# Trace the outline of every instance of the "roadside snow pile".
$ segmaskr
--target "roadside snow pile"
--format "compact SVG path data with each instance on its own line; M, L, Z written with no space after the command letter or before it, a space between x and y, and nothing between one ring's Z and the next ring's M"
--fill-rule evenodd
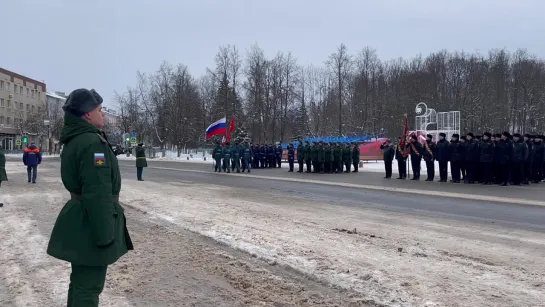
M169 182L137 184L132 180L125 180L121 199L127 204L147 212L150 216L163 219L245 251L270 263L289 266L310 276L340 287L354 289L367 299L389 306L538 306L545 300L545 292L540 290L540 283L545 277L545 264L542 256L545 252L545 240L539 233L483 226L476 224L420 217L367 209L336 206L306 199L251 190L186 182ZM513 255L518 258L513 263Z

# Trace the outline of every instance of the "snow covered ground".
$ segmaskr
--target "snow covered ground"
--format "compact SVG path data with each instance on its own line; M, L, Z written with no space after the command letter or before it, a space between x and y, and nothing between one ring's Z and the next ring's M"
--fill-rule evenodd
M166 151L165 157L162 157L161 152L156 152L156 157L149 160L158 161L171 161L182 162L203 163L212 163L211 160L212 159L211 155L207 153L199 152L191 154L181 154L179 158L176 151ZM118 158L120 160L134 160L136 159L134 155L128 157L125 155L119 155Z
M137 290L124 286L128 278L145 280L159 278L149 271L135 277L120 274L124 270L141 270L135 263L149 268L152 258L174 270L180 263L179 254L196 243L189 242L187 246L173 247L174 240L163 240L164 233L154 233L155 226L142 227L136 212L144 212L143 218L172 229L179 227L208 237L246 252L275 266L290 267L312 278L336 286L353 290L358 294L361 307L365 301L381 306L541 306L545 300L545 240L541 233L463 222L416 216L355 207L343 207L283 194L185 182L140 182L124 178L121 201L127 209L129 230L136 233L136 250L112 270L113 277L103 296L104 306L131 306L120 292ZM59 306L64 299L68 270L67 265L45 256L48 230L66 197L56 170L42 169L38 185L27 188L24 193L19 185L10 181L6 186L2 185L0 195L6 206L0 209L0 236L5 239L0 245L0 306ZM24 171L14 167L15 162L8 162L8 176L24 176ZM253 280L264 286L255 293L270 293L273 281ZM162 287L167 287L178 279L162 280ZM36 207L43 207L47 213L36 215ZM324 304L294 303L298 306L315 306ZM160 298L157 288L148 294ZM291 299L297 299L306 294L297 292ZM197 266L206 266L210 261L201 261ZM152 242L152 249L140 251ZM2 294L9 298L2 302Z

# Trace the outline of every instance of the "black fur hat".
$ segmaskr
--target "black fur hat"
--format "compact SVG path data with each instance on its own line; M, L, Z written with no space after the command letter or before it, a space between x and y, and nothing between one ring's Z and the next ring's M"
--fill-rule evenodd
M486 132L482 135L489 137L487 138L491 138L492 136L493 135L489 132Z
M80 116L93 110L100 105L103 101L102 97L93 89L89 90L82 88L81 89L77 89L71 92L67 98L65 103L63 107L63 110L77 116Z
M496 138L500 138L502 135L503 134L497 133L495 135Z
M440 136L444 138L446 137L446 134L444 133L439 133L439 137Z
M459 139L460 138L459 134L453 134L452 137L453 138Z
M474 134L470 132L471 133L467 133L466 136L470 136L470 137L474 138Z
M510 137L510 133L505 131L501 134L504 136L509 138Z
M429 138L431 141L433 139L433 135L429 134L427 134L426 138Z
M517 133L513 134L513 137L521 138L521 134Z
M529 134L527 133L523 135L525 136L524 137L528 138L532 138L533 137Z

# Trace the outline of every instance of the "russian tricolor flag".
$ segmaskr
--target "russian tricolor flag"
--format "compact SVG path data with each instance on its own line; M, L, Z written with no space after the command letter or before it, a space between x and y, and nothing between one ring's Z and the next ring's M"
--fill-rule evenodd
M212 136L217 135L225 135L226 133L226 119L225 117L211 124L206 130L206 140L210 139Z

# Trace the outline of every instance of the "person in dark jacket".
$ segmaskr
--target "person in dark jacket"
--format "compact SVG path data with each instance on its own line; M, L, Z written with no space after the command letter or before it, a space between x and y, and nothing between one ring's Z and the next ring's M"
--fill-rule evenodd
M8 181L8 179L5 167L6 161L6 159L2 149L2 146L0 146L0 189L2 181ZM0 200L0 207L3 207L3 204Z
M259 144L254 144L252 147L252 151L253 155L252 160L252 168L254 169L258 169L259 167L259 163L260 159L259 154L260 148Z
M304 168L304 147L303 143L301 139L299 139L298 142L296 150L297 160L299 168L297 172L302 173Z
M251 167L251 162L253 154L252 149L247 141L246 141L243 146L241 151L242 163L242 173L243 171L243 174L246 169L249 174L250 172Z
M231 165L232 150L230 144L230 142L226 142L225 145L225 146L222 151L223 163L222 167L224 171L225 172L230 173L231 171Z
M40 150L34 145L33 141L24 151L23 158L23 162L25 166L27 166L28 183L36 184L37 174L37 168L40 163L41 165L42 157Z
M494 183L499 184L501 184L502 172L502 167L500 162L501 158L501 149L499 145L502 136L501 133L496 133L494 139L494 148L493 169L493 173Z
M482 183L482 167L480 161L480 153L479 154L478 152L478 157L476 163L475 162L476 167L475 172L475 181L479 183ZM480 144L481 146L483 136L479 135L476 135L474 140L480 152Z
M353 172L358 172L359 165L360 159L360 151L359 147L357 143L353 143L353 146L351 154L352 156L352 163L354 168Z
M474 184L477 179L477 170L480 157L479 154L479 149L478 144L474 137L473 133L468 133L466 136L465 154L466 162L465 167L466 165L466 179L465 183L470 184Z
M266 166L267 149L265 145L263 144L262 144L259 150L259 154L260 168L265 168Z
M135 149L136 157L137 178L138 181L144 181L142 177L143 173L143 168L147 167L147 161L145 153L145 150L143 146L143 143L139 143Z
M459 139L460 138L459 134L453 134L451 138L449 150L449 154L451 171L451 178L452 176L451 182L456 183L461 183L461 171L460 167L465 149Z
M273 163L274 166L278 168L281 168L282 158L283 150L281 144L278 144L278 145L275 150L275 163Z
M333 172L338 173L342 173L343 169L342 159L343 151L342 147L342 143L339 143L335 144L334 142L333 155Z
M488 185L493 183L493 176L492 169L494 158L494 144L492 140L491 141L492 134L486 131L483 136L482 140L480 144L480 159L482 182L483 184Z
M464 135L459 138L460 146L463 150L461 151L460 160L460 164L461 180L465 182L467 180L466 175L467 175L466 168L467 163L466 154L467 139L465 135Z
M439 182L447 182L448 178L448 164L450 156L450 146L449 142L445 139L447 135L444 133L439 133L439 139L436 146L436 159L439 164L439 168L440 178Z
M509 138L510 134L507 132L503 132L500 140L497 145L499 149L500 158L499 161L501 169L501 173L500 182L502 186L507 186L509 181L510 173L510 167L512 159L513 153L513 145Z
M386 140L380 147L383 153L383 157L385 168L385 177L383 178L390 179L392 175L392 165L394 157L396 153L396 151L394 147L390 144L390 140ZM400 172L400 176L401 178L401 174Z
M545 147L543 143L543 135L536 135L534 139L533 152L533 162L532 166L533 182L538 183L542 181L543 161L545 154Z
M331 173L332 171L333 151L333 149L330 143L327 142L325 143L324 152L325 157L324 162L324 169L325 173Z
M409 144L407 146L408 150L410 154L411 165L413 170L413 178L410 180L420 180L420 174L422 155L422 145L417 140L417 136L413 134L414 135L411 135Z
M532 176L531 169L532 171L533 151L533 138L534 137L529 134L525 134L524 137L524 142L525 142L527 146L528 154L526 160L525 159L524 164L523 171L524 169L523 180L523 184L530 184L528 183L532 180Z
M223 148L222 150L222 148L220 142L216 142L216 146L213 151L212 154L213 158L215 159L215 163L214 168L215 168L215 172L221 172L222 170Z
M292 142L290 142L288 146L287 153L288 162L289 166L289 172L293 172L294 171L294 167L295 151L294 146Z
M53 228L46 252L51 256L71 263L71 270L67 306L76 306L95 307L99 306L99 297L103 290L107 273L107 268L130 250L134 249L127 227L124 211L119 202L119 194L121 190L121 177L118 161L108 142L102 135L100 130L104 125L104 113L102 109L102 98L93 90L79 89L72 92L68 97L63 108L65 112L63 129L59 140L64 144L63 154L61 158L61 173L62 181L71 198L60 211Z
M312 164L311 157L311 150L310 142L306 140L305 145L303 151L304 158L306 166L306 173L311 173L312 169L311 168Z
M407 175L407 165L406 165L408 153L406 149L401 147L401 137L398 137L398 142L396 146L395 152L395 156L397 161L398 167L399 177L396 179L400 179L402 180L406 179Z
M521 185L524 179L524 164L528 157L528 148L526 144L522 138L520 134L516 133L513 136L513 152L511 164L511 176L513 185Z
M434 181L435 169L436 146L437 145L432 142L433 138L433 135L429 134L426 136L426 140L423 147L424 148L423 153L423 157L426 163L427 173L427 177L426 181Z
M352 156L351 152L351 148L349 143L346 143L344 146L342 154L342 160L346 169L345 170L344 172L346 173L350 173L351 171Z

